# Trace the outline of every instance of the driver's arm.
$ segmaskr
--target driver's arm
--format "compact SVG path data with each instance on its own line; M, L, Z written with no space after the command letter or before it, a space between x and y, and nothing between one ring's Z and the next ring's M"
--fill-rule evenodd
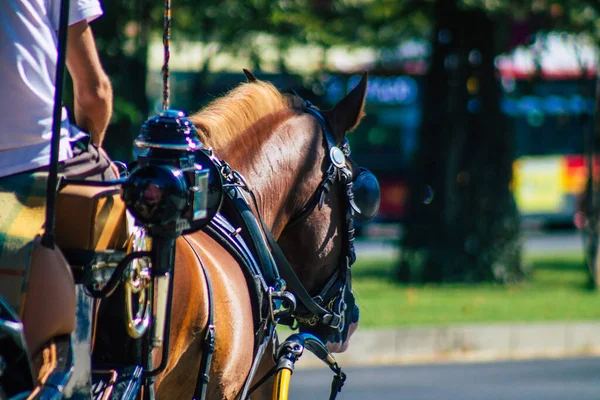
M99 59L92 31L85 19L70 26L68 31L67 50L67 67L73 80L74 92L74 111L76 124L90 134L92 145L101 146L112 112L112 102L113 98L111 82L103 69Z

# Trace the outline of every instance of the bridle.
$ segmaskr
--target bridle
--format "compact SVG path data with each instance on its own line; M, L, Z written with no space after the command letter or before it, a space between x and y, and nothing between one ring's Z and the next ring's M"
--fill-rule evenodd
M314 296L310 295L293 270L269 230L265 230L266 235L281 276L286 282L287 288L297 296L299 301L293 316L299 324L307 325L313 327L319 324L331 329L341 332L345 327L345 312L347 308L345 297L347 291L351 290L350 269L356 259L354 244L355 231L354 226L355 215L357 208L354 202L353 181L353 173L346 163L346 159L350 154L349 144L346 138L341 146L337 145L334 136L320 111L308 102L305 111L317 119L321 126L325 140L330 163L319 186L299 213L291 218L284 230L289 229L307 218L317 207L321 209L328 194L337 182L344 185L344 191L348 202L345 211L345 224L343 248L338 262L338 266L323 288Z

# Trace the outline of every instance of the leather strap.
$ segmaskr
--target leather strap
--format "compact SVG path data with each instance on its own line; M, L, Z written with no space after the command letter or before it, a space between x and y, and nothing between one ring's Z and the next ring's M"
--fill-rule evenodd
M262 290L264 293L268 293L268 286L265 280L261 269L253 253L248 246L242 234L236 230L233 226L224 216L219 213L217 213L207 227L207 233L210 233L211 228L215 234L214 236L218 236L217 240L221 242L227 242L227 247L233 247L234 254L238 254L241 261L249 272L257 279L259 283L258 288Z
M267 318L268 308L264 306L267 298L268 289L252 255L247 248L243 247L238 240L234 240L228 232L224 232L222 227L214 221L218 218L215 217L208 226L204 227L205 232L227 250L236 260L240 265L243 270L250 293L253 304L253 311L254 325L257 329L255 335L255 339L254 348L256 349L258 345L258 341L259 327L263 324L263 320Z
M323 324L331 326L338 326L341 321L341 317L332 313L315 302L297 276L271 232L260 215L259 216L260 222L270 247L277 266L281 275L285 281L287 286L298 298L303 305L312 313L317 316ZM254 195L250 193L254 200Z
M209 308L206 334L204 340L202 350L202 356L199 368L197 380L193 400L204 400L206 397L206 393L210 377L209 376L211 363L215 348L215 337L216 339L214 320L214 301L211 283L208 272L196 250L185 236L182 237L194 253L201 266L206 281L208 298L208 304Z
M256 219L242 193L239 187L235 186L228 189L227 193L234 203L240 214L243 221L246 226L251 239L254 244L264 277L267 285L272 286L278 281L279 276L275 261L274 261L262 235Z

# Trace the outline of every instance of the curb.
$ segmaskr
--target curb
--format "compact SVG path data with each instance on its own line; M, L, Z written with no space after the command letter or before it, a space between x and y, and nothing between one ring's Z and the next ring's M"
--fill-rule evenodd
M474 362L544 358L560 358L578 356L600 356L600 322L557 322L555 323L526 323L475 325L451 325L436 327L414 327L395 329L369 330L358 330L352 337L347 352L333 355L342 367L405 364L456 362ZM297 364L297 368L311 368L320 367L327 368L324 363L309 352L305 352Z

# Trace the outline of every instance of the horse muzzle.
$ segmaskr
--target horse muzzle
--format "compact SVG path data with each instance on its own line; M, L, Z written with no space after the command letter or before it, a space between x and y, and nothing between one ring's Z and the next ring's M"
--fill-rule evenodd
M317 323L313 325L300 323L299 328L301 332L307 332L312 334L319 338L325 344L331 353L341 353L348 349L350 337L357 330L359 319L359 307L354 303L352 295L352 303L348 305L343 317L344 321L342 330L336 329Z
M330 352L335 353L340 353L346 351L349 345L349 342L351 337L358 327L359 319L359 307L354 304L353 307L348 307L344 316L346 321L344 328L341 332L337 331L330 334L326 337L324 341Z

